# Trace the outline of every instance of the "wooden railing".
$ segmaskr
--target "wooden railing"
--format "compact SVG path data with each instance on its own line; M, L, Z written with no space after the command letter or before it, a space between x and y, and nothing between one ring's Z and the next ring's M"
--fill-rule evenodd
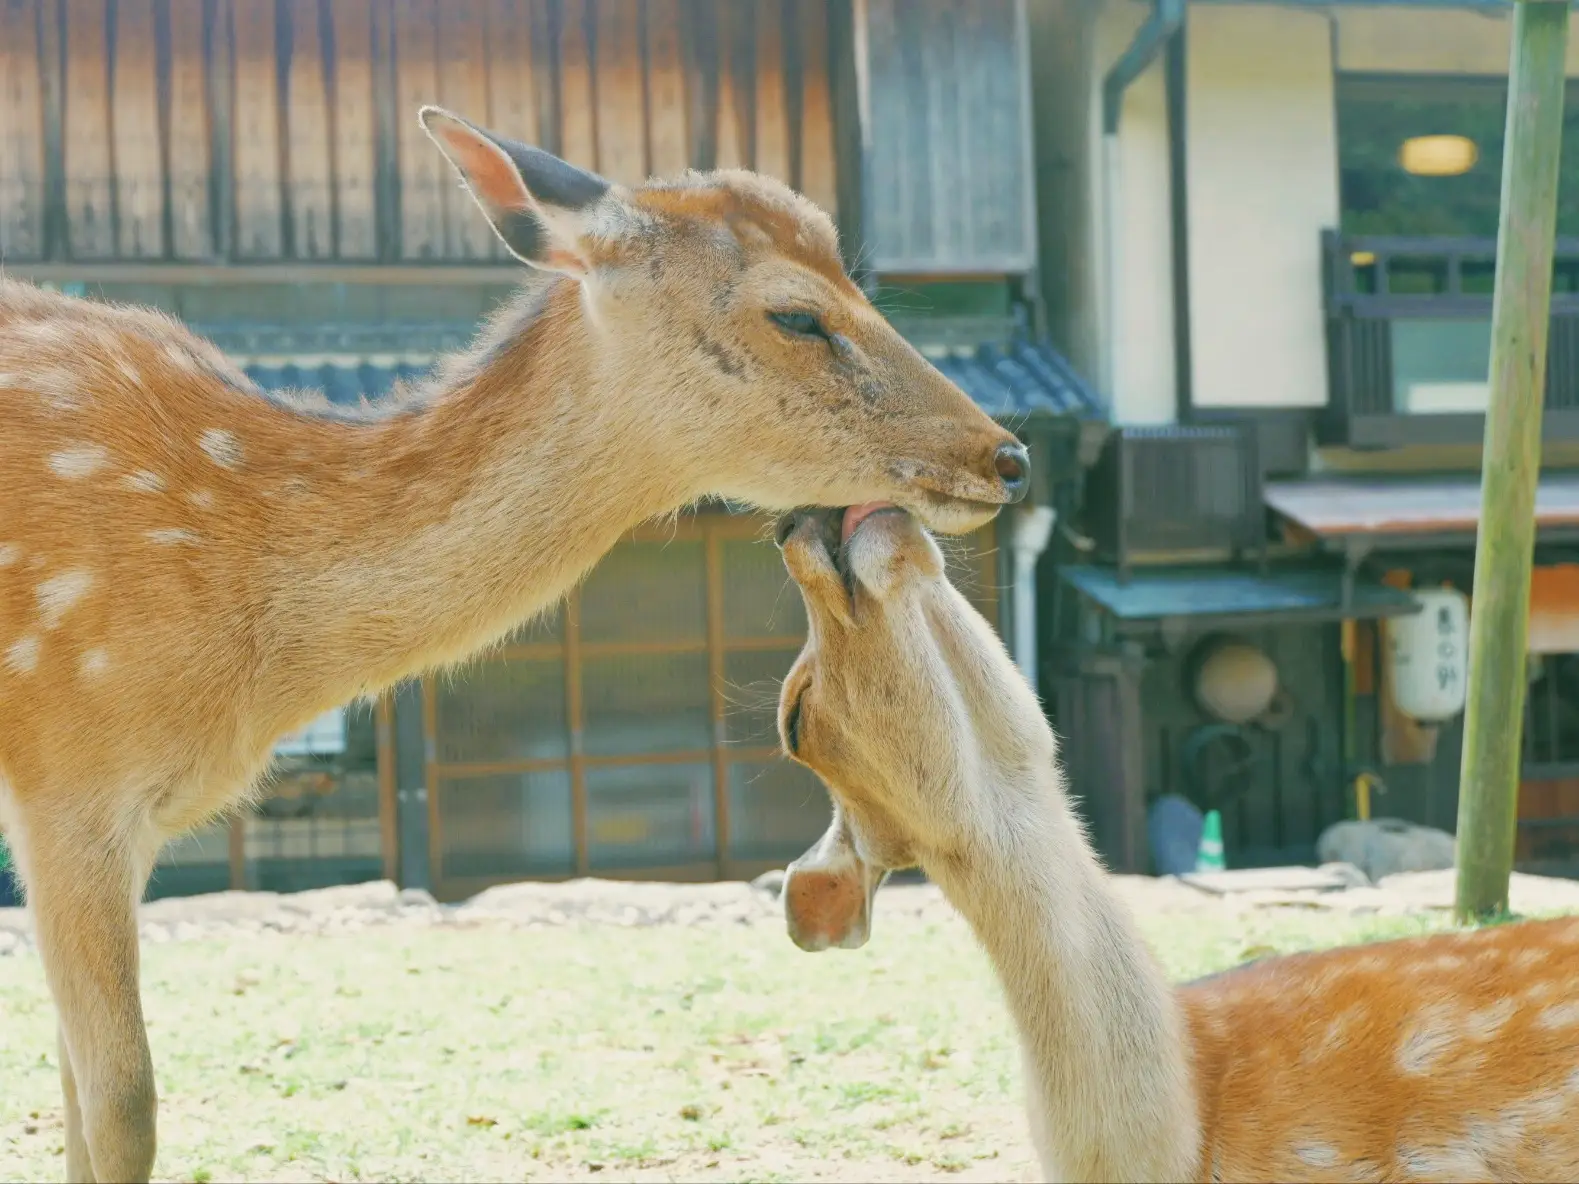
M1323 234L1328 363L1329 404L1319 423L1323 442L1364 447L1479 442L1485 417L1477 413L1412 415L1398 406L1394 384L1393 331L1399 320L1490 321L1496 244L1492 239L1432 237L1346 237L1330 231ZM1551 305L1545 399L1545 434L1550 438L1579 438L1579 239L1559 239Z

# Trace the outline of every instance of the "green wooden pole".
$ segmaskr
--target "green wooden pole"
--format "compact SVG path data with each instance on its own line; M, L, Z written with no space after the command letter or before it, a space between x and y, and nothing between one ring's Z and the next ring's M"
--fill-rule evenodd
M1469 641L1469 672L1457 834L1456 917L1462 922L1506 912L1516 829L1516 809L1524 707L1528 610L1552 273L1569 10L1567 0L1517 0L1514 20L1493 309L1489 400L1483 452L1482 488Z

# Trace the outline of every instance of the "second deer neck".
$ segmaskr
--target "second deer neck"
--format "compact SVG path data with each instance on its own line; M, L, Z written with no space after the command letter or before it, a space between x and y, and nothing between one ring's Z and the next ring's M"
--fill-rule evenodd
M459 361L429 407L327 440L320 452L327 478L341 489L336 504L305 496L279 509L280 561L270 581L276 607L305 623L300 675L351 678L369 690L425 668L463 658L561 597L633 526L657 514L672 511L699 496L698 466L675 443L687 436L682 413L668 407L666 423L652 410L664 401L646 397L644 376L623 380L600 355L595 332L582 318L576 285L564 281L541 294L544 306L522 334L472 365Z
M933 876L970 923L996 966L1021 1040L1032 1134L1045 1171L1054 1179L1190 1179L1198 1156L1199 1133L1188 1051L1175 998L1123 905L1113 896L1053 774L1047 783L993 797L1012 804L998 813L983 806L973 812L993 825Z

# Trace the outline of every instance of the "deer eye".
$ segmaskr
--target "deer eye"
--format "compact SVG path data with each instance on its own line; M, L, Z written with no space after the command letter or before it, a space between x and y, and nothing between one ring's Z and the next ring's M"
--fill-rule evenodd
M800 744L800 730L802 711L805 695L804 689L800 696L796 699L785 720L785 739L788 750L791 755L797 755Z
M818 317L814 313L803 311L773 312L768 314L771 321L786 332L798 336L828 340L830 336Z

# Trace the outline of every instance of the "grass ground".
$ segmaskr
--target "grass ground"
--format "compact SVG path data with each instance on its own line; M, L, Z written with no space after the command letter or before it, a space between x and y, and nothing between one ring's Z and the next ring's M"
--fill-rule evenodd
M272 937L145 946L145 998L161 1098L158 1178L191 1181L633 1179L1016 1180L1032 1163L1019 1103L1014 1043L990 968L961 923L885 918L880 907L872 943L863 951L804 955L773 924L734 928L374 929L337 937ZM61 1180L64 1168L53 1012L35 956L0 959L0 1179ZM1271 910L1242 919L1213 915L1141 919L1171 974L1180 980L1235 964L1247 956L1420 932L1438 920L1363 920L1298 910Z

